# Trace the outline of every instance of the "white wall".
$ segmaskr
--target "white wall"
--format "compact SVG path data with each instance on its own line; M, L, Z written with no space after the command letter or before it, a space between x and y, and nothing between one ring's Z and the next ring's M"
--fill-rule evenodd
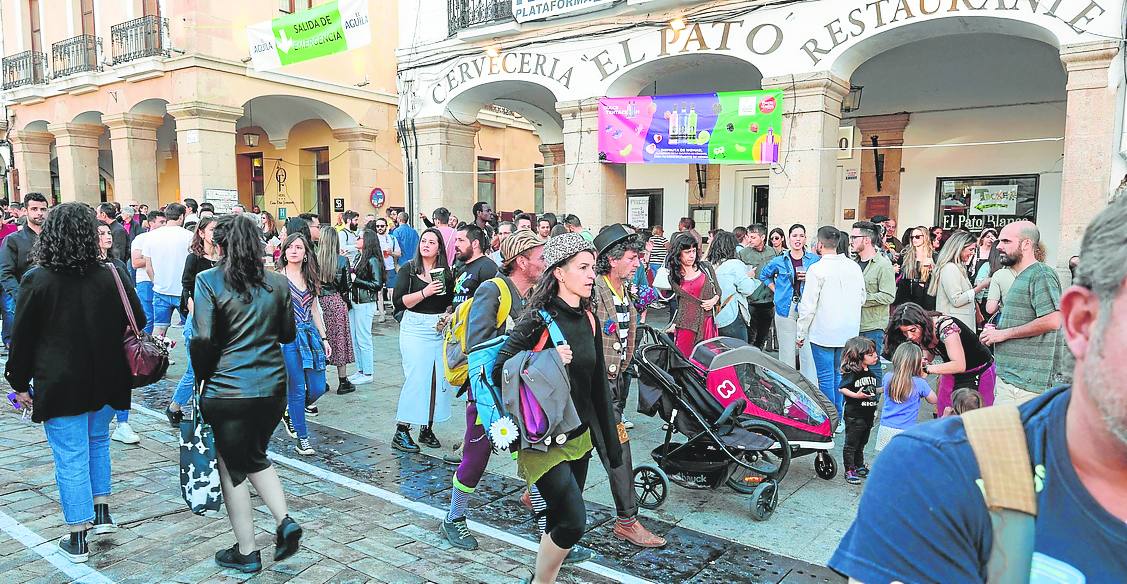
M936 220L936 177L1016 174L1040 174L1036 221L1049 252L1049 262L1055 264L1060 232L1062 142L1036 142L1038 143L906 150L903 155L898 230L902 230L910 225L934 225ZM1064 103L1046 104L913 114L905 133L905 144L922 144L1004 140L1064 136Z
M677 224L680 218L688 215L688 165L678 165L655 164L651 165L626 165L626 179L627 189L649 189L658 188L664 190L662 205L663 215L661 219L661 223L667 234L676 231Z

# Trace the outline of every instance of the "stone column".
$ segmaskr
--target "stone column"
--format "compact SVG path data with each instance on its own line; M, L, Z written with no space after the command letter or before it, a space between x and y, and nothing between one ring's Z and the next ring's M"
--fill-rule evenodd
M18 171L19 190L21 198L32 192L42 193L50 202L52 191L52 183L50 171L50 149L54 139L54 135L48 132L23 130L10 132L9 138L12 143L14 155L14 163Z
M564 167L558 165L564 164L565 160L563 142L553 144L543 144L538 148L544 159L544 187L543 208L544 212L555 212L560 209L561 201L564 190Z
M858 208L858 218L866 220L878 214L897 219L900 201L900 171L903 151L900 147L904 142L904 133L910 120L910 113L892 114L860 117L855 120L861 138L860 146L871 147L875 137L878 147L891 147L886 150L876 150L884 157L883 172L878 185L876 163L872 150L861 150L860 188ZM841 218L834 218L835 222Z
M346 144L346 153L344 158L348 165L348 173L349 181L346 190L334 185L334 197L338 193L346 193L346 209L354 210L369 209L370 193L379 181L378 171L386 169L386 163L376 155L375 147L378 131L370 128L358 127L332 131L333 137ZM391 185L385 185L385 190Z
M175 119L179 169L180 199L191 197L203 203L206 189L220 189L237 190L237 179L235 154L236 122L243 114L243 108L196 101L167 105L167 112Z
M836 184L836 146L842 98L849 92L849 83L827 72L816 72L807 74L780 76L762 79L763 89L784 89L784 111L779 164L783 166L781 170L772 169L769 179L769 198L768 219L770 225L805 224L811 238L818 226L835 224Z
M462 219L468 219L476 196L475 173L476 166L475 147L475 136L478 129L477 125L466 125L445 117L415 119L415 131L418 149L417 172L418 179L416 196L419 204L415 211L429 215L436 207L445 207Z
M106 129L103 125L74 123L61 123L48 125L48 131L55 136L60 188L60 202L81 201L95 206L101 202L98 161L100 137Z
M1067 273L1067 260L1078 252L1084 230L1090 221L1107 206L1110 195L1112 158L1117 150L1116 145L1117 131L1116 124L1117 91L1115 86L1109 86L1109 67L1119 52L1117 41L1098 41L1064 46L1061 50L1061 58L1067 73L1067 96L1061 195L1060 226L1061 230L1060 249L1057 254L1058 272Z
M557 111L563 116L564 156L565 166L560 168L562 175L559 180L561 184L563 196L559 203L559 211L578 215L586 228L596 234L603 225L626 221L626 186L625 165L600 162L598 146L598 105L596 100L581 100L557 103Z
M114 195L116 200L125 204L146 204L151 209L159 208L158 195L156 147L157 149L157 130L163 123L163 116L126 113L103 116L103 123L109 128L114 174Z

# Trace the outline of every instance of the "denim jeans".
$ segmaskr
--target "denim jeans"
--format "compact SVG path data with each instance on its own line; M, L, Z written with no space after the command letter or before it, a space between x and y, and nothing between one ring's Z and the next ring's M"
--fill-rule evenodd
M870 339L876 344L876 351L878 356L882 354L884 348L885 338L885 332L882 330L860 332L860 336ZM883 379L883 371L880 359L878 358L877 364L871 367L870 370L876 377L879 381Z
M747 342L748 328L747 324L742 318L738 317L730 324L723 327L719 327L718 331L720 336L731 337Z
M153 285L151 281L136 282L136 292L139 300L142 306L146 321L146 325L143 328L146 333L152 333L154 323L153 300Z
M119 424L123 423L127 423L129 418L129 411L131 411L127 409L125 410L116 410L115 415L116 419Z
M94 521L94 497L108 495L111 491L111 475L109 422L115 411L108 405L99 410L72 416L52 418L44 422L43 426L54 458L57 484L65 522L69 525L77 525Z
M171 325L173 312L177 311L180 303L180 297L153 292L153 321L155 326L167 327Z
M14 319L15 299L6 292L0 292L0 307L3 311L2 326L2 332L0 336L5 347L10 347L12 326L14 325Z
M191 398L195 382L194 370L189 356L187 360L185 371L180 380L175 390L172 401L182 408ZM193 336L192 320L189 316L185 321L183 329L184 337L184 343L185 352L189 350L190 343Z
M288 410L296 432L299 438L308 438L309 434L304 409L306 405L311 405L326 392L326 370L303 369L302 364L302 359L297 341L282 345L287 376Z
M817 374L819 389L835 406L839 419L843 411L844 397L837 389L841 382L842 375L840 369L840 365L843 347L825 347L811 343L811 348Z
M378 302L370 302L368 303L354 303L352 309L348 311L349 323L356 360L358 372L367 375L374 375L374 349L372 329L373 319Z

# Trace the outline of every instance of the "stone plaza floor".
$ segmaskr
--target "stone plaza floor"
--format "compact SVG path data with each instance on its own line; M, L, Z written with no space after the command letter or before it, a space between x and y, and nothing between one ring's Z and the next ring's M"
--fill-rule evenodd
M257 510L265 568L254 582L517 582L534 562L534 521L517 500L523 485L511 460L496 455L471 501L468 518L483 547L479 552L453 550L437 530L448 505L453 467L442 460L463 437L464 403L456 400L449 420L435 426L444 448L410 455L389 448L402 378L396 323L391 319L373 326L376 333L376 381L342 397L331 392L318 401L320 415L309 420L315 456L297 456L292 439L279 427L271 447L295 517L307 529L301 552L278 565L266 560L272 547L272 524L264 505ZM51 457L41 428L8 410L0 418L0 573L4 582L217 582L245 580L249 577L214 565L212 553L234 542L225 515L198 517L188 512L179 495L176 438L161 414L187 360L181 342L166 380L135 392L131 424L142 437L140 446L113 443L114 485L111 507L122 529L112 536L92 539L90 562L80 568L51 553L63 530ZM824 565L855 515L862 487L845 484L843 475L826 482L814 474L812 457L795 458L780 488L779 506L769 521L755 522L749 515L750 498L724 487L699 492L671 484L667 502L658 510L640 512L645 525L670 541L664 550L641 550L612 537L614 510L604 470L594 457L585 494L588 504L588 531L581 543L597 552L593 561L563 570L560 582L843 582ZM635 466L651 462L649 453L664 437L659 421L632 412L637 402L632 394L628 410L636 428L630 432ZM329 368L330 388L336 390L336 370ZM833 453L840 460L840 438Z

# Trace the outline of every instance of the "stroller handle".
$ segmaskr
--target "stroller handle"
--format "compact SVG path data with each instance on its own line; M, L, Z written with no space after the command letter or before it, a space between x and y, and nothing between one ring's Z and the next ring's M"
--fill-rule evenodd
M714 425L718 427L726 424L732 416L742 412L746 409L747 403L744 398L739 398L728 405L716 421Z

